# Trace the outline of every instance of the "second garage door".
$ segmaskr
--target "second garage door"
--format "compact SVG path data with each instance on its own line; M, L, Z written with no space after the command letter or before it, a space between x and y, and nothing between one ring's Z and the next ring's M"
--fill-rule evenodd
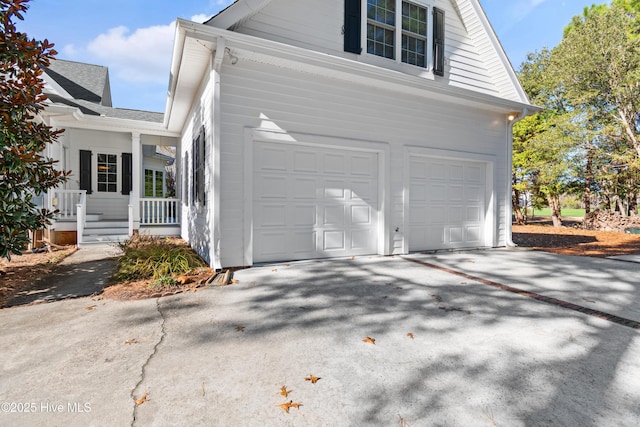
M482 162L442 159L416 156L411 158L410 175L410 228L409 247L410 251L478 247L485 246L485 222L486 164Z
M253 262L259 262L360 255L377 253L378 217L378 155L374 153L319 147L311 147L280 143L255 142L254 146L253 193Z

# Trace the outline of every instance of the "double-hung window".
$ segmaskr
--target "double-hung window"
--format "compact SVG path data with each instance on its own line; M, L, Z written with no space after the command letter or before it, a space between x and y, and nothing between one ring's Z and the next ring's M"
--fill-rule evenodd
M97 187L99 192L117 192L117 175L118 171L117 160L117 155L111 154L97 154L97 167L98 171L97 178Z
M396 0L367 0L367 53L391 59L400 58L401 62L426 68L427 62L427 33L428 19L427 8L411 2ZM400 15L397 14L400 7ZM399 32L400 38L396 37Z
M434 75L445 76L445 19L444 10L435 7L432 0L345 0L344 51L357 54L362 54L361 34L366 45L366 53L419 67L431 69ZM367 26L361 33L361 25Z

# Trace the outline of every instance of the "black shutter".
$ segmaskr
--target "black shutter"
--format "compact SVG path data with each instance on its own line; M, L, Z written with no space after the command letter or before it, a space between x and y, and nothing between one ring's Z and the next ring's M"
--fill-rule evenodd
M129 195L132 189L132 153L122 153L122 195Z
M80 150L80 161L79 184L80 190L86 190L87 194L92 194L92 186L91 179L92 173L91 169L92 159L92 152L85 150Z
M360 54L362 52L361 43L361 0L345 0L344 34L344 51Z
M197 201L198 172L197 169L199 161L198 151L199 141L198 142L199 137L192 141L191 166L191 202L194 206Z
M199 152L199 161L198 182L199 180L198 196L199 202L204 206L206 203L205 180L205 174L206 152L206 144L205 131L204 126L201 129L200 137Z
M434 74L440 76L444 76L444 66L445 60L444 56L445 46L445 15L443 10L434 7L433 12L433 71Z

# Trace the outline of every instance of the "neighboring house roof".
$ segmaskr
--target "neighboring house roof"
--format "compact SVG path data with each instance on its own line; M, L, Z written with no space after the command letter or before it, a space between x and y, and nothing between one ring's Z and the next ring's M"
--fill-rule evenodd
M110 107L112 106L108 67L58 59L52 61L45 71L50 80L62 89L61 96L68 96L77 100L83 100Z
M80 99L69 99L56 94L48 94L48 98L52 103L65 105L78 108L84 114L92 116L98 116L134 120L158 123L163 123L164 113L151 112L139 110L116 108L101 105Z
M92 116L114 118L156 123L163 123L164 113L153 112L112 107L108 67L71 61L56 59L45 70L44 78L45 82L45 92L52 104L77 108L83 115Z

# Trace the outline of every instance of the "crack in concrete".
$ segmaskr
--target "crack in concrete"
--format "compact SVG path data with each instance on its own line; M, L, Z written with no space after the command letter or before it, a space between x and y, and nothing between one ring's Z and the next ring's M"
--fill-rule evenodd
M134 401L134 405L132 417L131 427L134 427L135 424L138 406L135 401L136 399L135 394L138 389L146 378L146 369L149 364L155 356L157 354L159 346L163 343L166 335L166 331L165 327L166 319L162 310L160 306L160 298L156 298L156 307L157 311L160 316L161 320L161 334L160 338L153 348L153 350L144 363L141 368L141 374L140 379L132 390L131 393L132 400Z

